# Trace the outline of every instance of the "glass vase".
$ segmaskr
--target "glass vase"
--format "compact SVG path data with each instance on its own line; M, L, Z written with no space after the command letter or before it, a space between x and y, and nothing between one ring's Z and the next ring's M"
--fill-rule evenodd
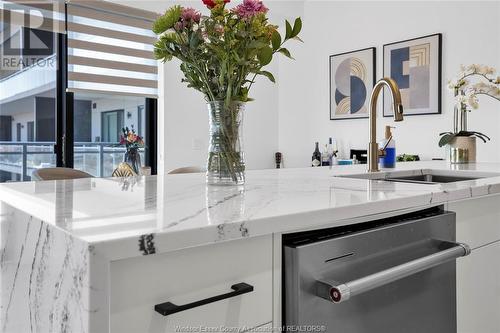
M130 165L136 174L139 175L139 174L141 167L141 160L140 155L138 149L134 148L129 148L125 153L124 158L124 162Z
M207 103L209 115L209 144L206 179L208 184L213 185L242 185L245 181L245 169L244 154L242 144L244 103L237 102L233 102L226 104L222 101L216 101Z

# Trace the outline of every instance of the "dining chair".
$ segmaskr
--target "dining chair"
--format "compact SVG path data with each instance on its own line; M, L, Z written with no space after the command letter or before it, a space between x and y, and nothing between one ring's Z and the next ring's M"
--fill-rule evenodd
M32 181L37 181L58 180L64 180L86 178L92 178L93 176L83 171L77 170L70 168L54 167L52 168L43 168L37 169L33 171L31 177Z
M137 176L137 174L128 163L122 162L121 162L113 172L112 175L112 177L130 177Z
M200 173L205 171L199 167L193 166L189 166L187 167L182 167L174 169L169 171L168 174L178 174L195 173Z

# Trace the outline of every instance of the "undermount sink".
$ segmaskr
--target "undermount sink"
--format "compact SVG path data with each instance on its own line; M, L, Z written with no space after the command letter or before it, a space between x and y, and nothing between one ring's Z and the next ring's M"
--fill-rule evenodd
M424 184L452 183L456 182L467 181L485 178L496 177L500 176L500 173L490 173L470 171L440 170L433 170L429 169L425 170L420 169L418 170L409 170L384 172L368 173L349 175L342 175L338 177L361 179L380 180L395 182L415 183Z

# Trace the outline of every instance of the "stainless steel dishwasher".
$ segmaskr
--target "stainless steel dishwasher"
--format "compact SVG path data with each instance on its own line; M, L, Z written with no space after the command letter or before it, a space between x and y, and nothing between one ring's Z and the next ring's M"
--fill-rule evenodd
M350 332L363 333L385 333L398 332L438 333L456 332L456 276L455 259L470 254L469 246L455 242L455 213L443 211L441 206L415 213L349 226L285 235L283 240L284 252L284 279L283 321L290 331L317 331L346 333Z

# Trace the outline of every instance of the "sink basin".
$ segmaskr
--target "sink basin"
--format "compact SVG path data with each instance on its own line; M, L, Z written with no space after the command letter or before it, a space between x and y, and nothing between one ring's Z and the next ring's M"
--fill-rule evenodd
M453 170L442 170L421 169L417 170L405 170L403 171L368 173L349 175L342 175L338 177L361 179L381 180L395 182L427 184L452 183L500 176L500 173L491 173L471 171Z
M397 177L385 178L386 181L405 182L431 183L449 183L461 181L473 180L484 177L472 177L453 175L444 175L422 174L424 175L410 176L401 176Z

